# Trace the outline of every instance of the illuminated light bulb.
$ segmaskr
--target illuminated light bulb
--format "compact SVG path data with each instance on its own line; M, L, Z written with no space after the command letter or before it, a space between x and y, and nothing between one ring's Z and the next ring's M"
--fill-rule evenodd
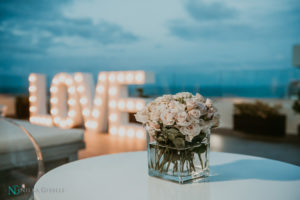
M85 116L89 116L90 112L88 108L84 108L86 109L83 109L82 114Z
M115 121L117 120L117 115L115 114L111 114L109 117L110 121L114 122Z
M58 89L56 89L58 88L53 86L51 87L50 88L50 92L52 93L56 93Z
M85 125L87 127L92 129L96 129L98 125L99 124L95 121L90 120L86 122Z
M59 124L61 128L66 128L67 124L67 122L65 121L60 121Z
M76 102L75 99L69 99L68 102L69 105L75 105Z
M37 88L35 87L37 86L30 86L29 89L30 92L35 92Z
M126 80L129 82L133 81L133 74L132 73L128 73L126 76Z
M30 110L29 108L30 112L36 112L37 110L38 109L34 106L30 106Z
M58 84L59 82L60 81L56 78L55 77L52 81L53 84Z
M85 89L84 86L80 86L77 88L78 92L82 93Z
M55 117L54 120L55 123L58 124L60 120L60 117Z
M135 77L135 80L138 82L143 82L144 81L144 77L143 73L137 73Z
M98 106L99 106L103 103L102 102L101 98L97 98L94 100L94 104Z
M114 87L111 87L109 90L109 94L112 95L116 95L117 91L118 90Z
M99 86L96 88L97 92L102 93L104 92L104 87L103 86Z
M80 82L84 79L83 78L81 74L76 74L75 76L75 80L76 82Z
M29 77L29 82L35 82L37 78L36 75L31 74Z
M109 79L110 82L114 82L115 80L115 75L114 74L110 74L108 79Z
M66 123L69 127L73 125L73 120L69 118L66 120Z
M71 85L73 82L71 78L67 78L69 79L66 79L65 83L68 85Z
M123 110L125 107L125 102L123 101L119 101L118 106L119 109Z
M106 74L100 74L99 79L100 81L104 82L106 79Z
M117 128L115 127L111 127L110 130L110 134L114 135L117 134Z
M52 104L56 104L58 101L58 99L56 98L51 98L50 101Z
M36 100L36 96L30 96L29 99L30 102L35 102Z
M135 132L133 132L135 131L131 128L127 130L127 136L132 137L134 137Z
M66 78L64 75L61 75L59 78L60 83L61 82L64 82Z
M70 94L74 94L75 92L75 87L70 87L69 89L68 87L68 91Z
M87 104L87 98L84 97L80 99L80 103L84 105Z
M117 80L120 82L124 82L124 75L125 74L121 73L119 75L118 73Z
M130 111L131 110L134 108L134 103L132 101L128 101L127 103L127 107Z
M74 110L70 110L68 113L68 116L73 117L77 114L76 113Z
M119 137L120 136L124 136L126 131L126 129L124 128L120 128L118 132Z
M50 113L51 111L51 114L56 115L58 114L58 110L54 108L55 109L51 109Z
M139 110L143 109L144 105L143 103L139 102L137 103L136 104L136 109Z
M142 130L138 130L136 133L136 137L141 139L142 138L144 137L144 132Z
M93 110L92 115L92 116L96 118L97 117L98 117L100 113L99 112L98 110Z
M112 100L112 102L111 100L109 104L110 108L116 108L116 101Z

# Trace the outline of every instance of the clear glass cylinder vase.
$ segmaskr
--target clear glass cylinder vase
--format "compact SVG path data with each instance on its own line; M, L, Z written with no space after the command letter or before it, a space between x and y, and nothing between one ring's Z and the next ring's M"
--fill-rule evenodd
M188 146L184 148L177 148L172 146L162 145L158 143L147 133L147 141L148 163L148 172L150 176L161 178L166 180L173 181L180 183L199 181L199 179L203 179L209 175L209 164L210 134L207 134L205 138L201 142Z

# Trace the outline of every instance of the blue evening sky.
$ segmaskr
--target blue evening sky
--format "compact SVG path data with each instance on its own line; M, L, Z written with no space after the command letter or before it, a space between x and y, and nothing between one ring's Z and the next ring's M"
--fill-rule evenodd
M9 0L0 2L0 88L7 87L21 87L27 84L25 78L30 72L45 73L50 77L60 71L74 72L79 71L95 73L104 70L121 70L142 69L155 72L157 85L162 87L183 86L201 87L201 85L219 86L224 85L234 87L264 85L287 85L289 81L299 77L299 70L292 66L292 46L300 43L300 0L229 0L225 1L215 0L105 0L87 0L83 1L69 0Z

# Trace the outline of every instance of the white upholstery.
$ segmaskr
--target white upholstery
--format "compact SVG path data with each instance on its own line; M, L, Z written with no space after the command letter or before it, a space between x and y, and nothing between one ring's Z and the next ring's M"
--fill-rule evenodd
M46 147L66 144L83 141L83 135L84 131L81 129L62 129L54 127L48 127L35 125L28 123L30 122L17 120L15 121L24 127L24 128L28 130L35 139L41 148ZM9 152L20 151L28 149L33 149L33 145L25 133L20 130L19 128L8 122L0 118L0 153L5 153Z

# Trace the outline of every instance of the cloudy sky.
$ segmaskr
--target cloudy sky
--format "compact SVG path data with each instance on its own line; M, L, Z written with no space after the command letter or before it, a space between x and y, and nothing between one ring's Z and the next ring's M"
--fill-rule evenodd
M114 70L145 69L159 74L171 71L181 74L188 72L202 74L221 73L232 70L236 71L275 70L287 73L290 77L283 77L287 80L299 74L292 66L292 46L300 43L300 3L296 0L229 0L225 1L215 0L126 0L87 0L83 1L69 0L26 0L0 1L0 76L5 77L13 75L24 76L31 72L46 73L51 76L59 71L83 71L95 73L102 70ZM263 81L265 75L260 75ZM242 75L239 79L243 80Z

